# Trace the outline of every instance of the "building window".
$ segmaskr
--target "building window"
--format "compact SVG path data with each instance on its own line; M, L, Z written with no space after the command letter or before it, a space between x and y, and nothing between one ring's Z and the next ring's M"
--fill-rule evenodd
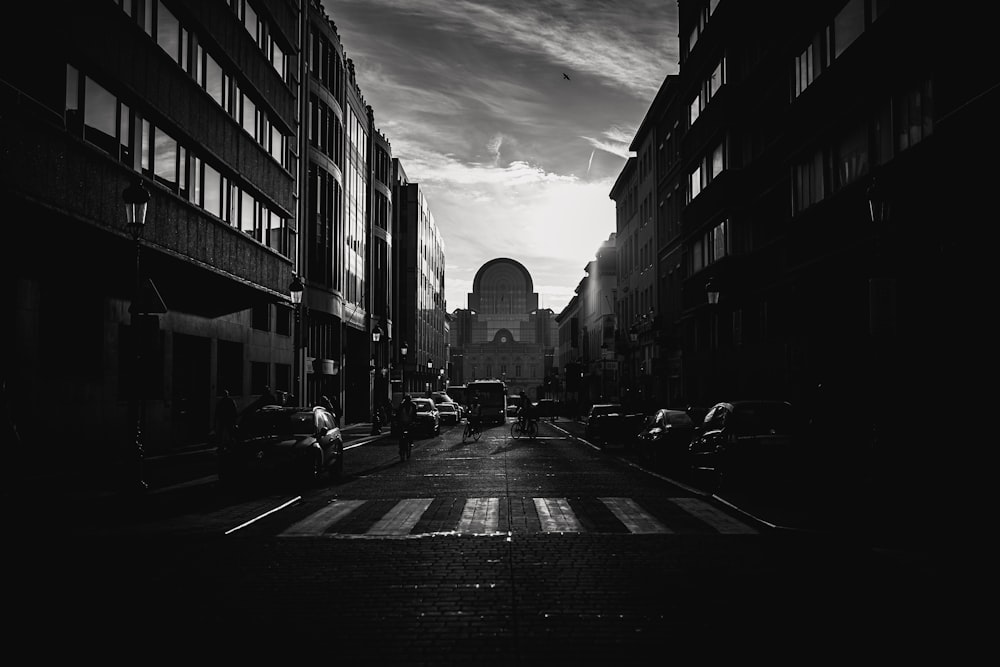
M250 365L251 367L251 394L263 394L266 388L270 385L269 370L269 364L265 362L252 361Z
M895 121L897 138L897 149L901 151L906 150L930 135L933 130L932 101L932 88L929 80L924 82L919 86L908 91L897 100Z
M824 187L823 153L818 150L805 160L792 167L793 211L797 213L822 200L825 196Z
M117 156L119 143L117 139L117 101L116 97L87 76L85 80L84 107L84 138L112 155Z
M688 200L689 202L695 199L700 194L702 185L702 170L700 166L689 174L689 196Z
M868 133L866 125L860 125L842 137L835 148L833 159L835 167L833 187L835 191L856 180L869 172L868 154Z
M291 364L276 363L274 364L275 374L275 390L289 392L292 390L291 381Z
M269 304L261 304L252 306L251 311L251 324L252 328L262 331L270 331L270 311Z
M243 343L217 340L217 395L222 395L223 391L227 390L233 395L243 395Z
M850 0L837 15L834 20L833 31L833 58L839 57L862 33L864 29L865 9L865 0Z
M276 306L275 311L275 332L280 335L288 336L292 334L293 310L285 306Z

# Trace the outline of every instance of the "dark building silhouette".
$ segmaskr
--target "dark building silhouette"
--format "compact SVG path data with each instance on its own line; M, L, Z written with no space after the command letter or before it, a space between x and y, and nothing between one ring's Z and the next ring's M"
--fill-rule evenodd
M990 123L997 116L1000 92L983 22L953 6L917 12L907 3L867 0L753 3L683 0L679 4L681 72L666 78L631 145L637 156L627 164L612 195L618 205L619 313L622 328L637 325L638 343L626 352L627 369L652 358L651 381L670 408L747 397L789 399L809 414L834 406L843 411L844 453L875 478L884 474L914 490L927 481L942 440L953 436L954 422L897 418L918 405L942 405L969 393L981 350L981 322L975 294L984 273L979 227L993 218L991 184L998 141ZM624 285L646 290L633 271L655 267L651 318L643 324L647 300L624 296ZM650 237L637 231L652 225L653 253L644 252Z
M242 409L252 404L266 389L311 405L323 394L337 398L347 421L368 420L374 400L389 396L389 370L399 338L394 336L393 317L398 299L392 240L397 221L391 142L375 127L374 110L365 102L333 21L319 1L57 0L49 4L20 3L5 12L11 34L3 43L0 83L0 155L7 226L0 279L3 298L2 374L18 396L19 421L40 424L54 399L95 462L134 457L138 416L141 412L146 453L207 441L218 397L227 389ZM149 193L145 226L137 244L127 223L123 192L137 185ZM294 305L290 289L296 276L303 286L301 305Z

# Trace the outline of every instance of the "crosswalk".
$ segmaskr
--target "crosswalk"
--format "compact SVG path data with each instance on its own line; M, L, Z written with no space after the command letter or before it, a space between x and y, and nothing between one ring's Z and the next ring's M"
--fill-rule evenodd
M593 533L660 534L696 533L735 535L756 534L757 528L699 498L691 497L638 500L626 497L568 498L510 498L502 497L426 498L394 499L334 499L323 507L299 519L279 533L283 537L330 536L384 538L434 534L469 535L495 535L513 533Z

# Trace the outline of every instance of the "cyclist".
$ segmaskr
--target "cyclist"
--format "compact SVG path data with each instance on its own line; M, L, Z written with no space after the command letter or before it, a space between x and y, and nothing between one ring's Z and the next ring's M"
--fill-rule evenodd
M468 437L471 437L475 431L479 430L480 426L481 412L481 405L479 399L478 394L473 394L470 401L469 412L465 429L463 435L463 440Z
M416 415L416 408L409 394L405 394L396 413L396 418L399 431L399 453L401 461L410 458L412 450L412 440L410 431Z
M522 428L527 426L527 423L531 406L531 404L525 392L522 390L519 395L518 400L518 407L517 416Z

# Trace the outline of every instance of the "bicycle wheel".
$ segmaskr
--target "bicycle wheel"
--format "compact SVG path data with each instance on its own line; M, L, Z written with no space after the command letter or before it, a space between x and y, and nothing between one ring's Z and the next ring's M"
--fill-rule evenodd
M520 422L515 421L511 427L511 435L514 439L518 439L522 436L522 431Z

